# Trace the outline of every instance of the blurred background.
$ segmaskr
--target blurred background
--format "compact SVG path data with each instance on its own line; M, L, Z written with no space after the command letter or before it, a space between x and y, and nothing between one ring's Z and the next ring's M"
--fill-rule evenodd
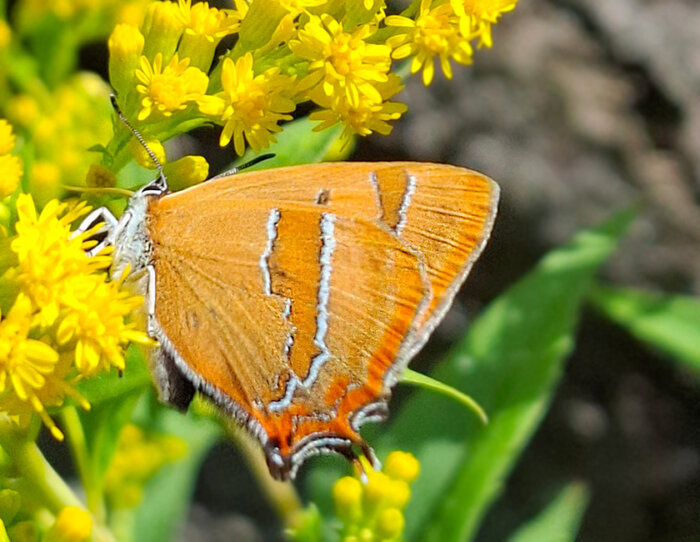
M412 367L423 371L440 358L480 310L526 272L550 249L566 241L578 230L597 224L627 206L639 204L639 216L604 271L603 283L697 296L700 289L700 4L696 0L524 0L493 29L494 47L476 52L474 66L454 68L454 81L447 83L440 73L429 89L412 77L400 98L410 107L389 137L375 136L358 142L354 160L421 160L451 163L481 170L502 186L502 203L492 238L452 310ZM639 342L590 308L583 314L576 346L550 410L483 525L478 541L499 541L544 505L554 488L576 479L588 483L592 498L581 529L581 542L697 542L700 532L700 379ZM207 460L196 489L196 500L180 540L281 541L281 528L232 445L218 445ZM84 67L105 73L106 47L102 43L85 52ZM222 161L216 133L201 132L197 151ZM391 408L410 398L411 390L400 386Z
M524 0L494 28L494 48L477 51L473 67L455 70L453 83L440 79L426 89L418 79L409 80L403 98L410 108L390 137L361 141L355 158L427 160L452 163L480 170L495 179L502 187L502 202L491 241L464 288L459 301L422 357L425 361L459 335L471 316L525 272L549 249L568 240L576 231L597 223L626 206L640 204L640 214L605 270L602 282L696 296L700 291L700 4L695 0ZM553 485L572 479L584 480L591 487L592 499L582 525L580 541L688 541L700 538L700 381L664 356L644 346L591 309L583 315L574 352L550 410L482 528L479 541L503 541L516 525L540 508Z

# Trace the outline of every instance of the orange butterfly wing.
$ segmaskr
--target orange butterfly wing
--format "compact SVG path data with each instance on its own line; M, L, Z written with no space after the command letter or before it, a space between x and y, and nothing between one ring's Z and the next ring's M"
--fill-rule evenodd
M223 177L184 191L155 199L150 203L148 229L153 245L156 296L155 315L176 364L187 380L236 416L263 442L272 472L279 477L292 476L305 457L324 449L349 454L351 444L364 444L357 431L362 422L384 417L389 391L405 365L440 320L489 235L498 198L498 186L480 174L452 166L409 163L340 163L292 167Z

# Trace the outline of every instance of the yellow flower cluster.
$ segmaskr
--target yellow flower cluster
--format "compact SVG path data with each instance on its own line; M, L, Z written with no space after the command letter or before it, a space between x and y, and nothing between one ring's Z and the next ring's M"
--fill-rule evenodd
M76 75L41 99L29 93L17 94L7 102L7 117L32 145L33 157L26 163L28 187L36 198L37 204L44 205L49 199L62 196L64 192L61 184L78 185L84 180L97 155L87 151L94 145L107 143L112 135L111 110L108 99L109 87L95 74L82 73Z
M32 196L20 193L16 202L17 220L14 226L17 235L0 238L0 260L7 265L0 271L2 298L0 321L0 411L24 424L36 412L57 439L62 439L62 434L48 414L46 408L61 405L67 395L86 408L90 406L74 389L77 379L94 375L111 367L124 370L124 347L131 341L151 345L151 340L126 319L142 303L142 299L121 290L121 282L111 282L104 271L112 263L108 249L93 258L84 253L96 242L89 239L95 230L79 233L71 232L71 224L90 210L83 204L71 206L52 199L38 215Z
M0 171L2 171L2 176L0 176L0 200L14 193L17 188L23 172L22 163L18 157L11 154L15 146L16 139L11 126L5 119L0 119Z
M164 435L148 433L134 424L128 424L122 431L118 440L116 453L107 471L105 482L105 491L110 503L113 508L132 508L137 506L141 500L144 483L156 474L161 467L167 463L176 461L183 457L187 451L185 442L180 438L170 435Z
M385 466L381 472L375 472L364 459L363 464L367 473L366 484L354 477L343 477L336 482L333 488L333 497L337 516L342 521L341 542L397 542L403 532L405 522L403 514L403 510L410 498L410 484L419 474L420 466L415 457L408 452L394 451L387 458Z
M42 540L42 542L83 542L89 540L93 527L93 520L88 512L76 506L67 506L61 509L41 537L39 536L37 522L21 518L24 515L20 512L22 497L19 492L9 489L2 489L0 493L0 542L12 540Z
M118 25L109 39L111 83L119 94L119 102L128 119L138 119L140 131L158 140L170 137L184 125L191 127L213 122L223 127L219 143L224 146L231 142L240 156L248 146L257 152L269 146L300 103L311 102L320 108L309 116L319 122L318 131L342 123L346 139L353 135L389 134L392 122L406 110L405 105L392 100L402 88L401 78L391 71L394 60L410 58L412 72L422 69L425 84L432 82L437 57L447 78L451 76L450 60L469 65L472 57L471 42L478 39L481 45L491 45L491 26L501 14L514 8L516 0L419 0L402 15L385 16L384 2L365 0L334 1L330 0L236 0L236 9L218 9L205 2L193 3L189 0L167 1L152 3L142 25ZM215 50L224 38L234 45L213 63Z

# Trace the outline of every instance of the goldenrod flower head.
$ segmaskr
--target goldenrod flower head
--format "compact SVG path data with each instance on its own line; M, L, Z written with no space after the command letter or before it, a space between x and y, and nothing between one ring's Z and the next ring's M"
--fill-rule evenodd
M380 96L380 100L361 95L356 107L347 100L345 95L328 97L318 92L312 94L314 101L326 109L314 112L308 117L312 120L318 120L322 123L315 127L315 131L322 130L341 122L345 128L340 138L347 141L355 134L365 136L375 132L385 135L389 134L393 128L388 122L397 119L407 110L405 104L387 101L394 95L400 91L402 87L400 78L394 74L390 74L387 83L381 83L376 86Z
M363 490L362 483L354 477L347 476L339 479L333 486L333 498L335 505L336 513L344 522L358 522L362 513L362 504Z
M15 144L15 136L13 132L12 126L4 119L0 119L0 155L7 154L11 152L14 148Z
M11 126L5 119L0 119L0 171L2 174L0 177L0 200L15 192L23 173L22 163L18 157L9 154L14 148L16 139Z
M135 329L135 323L125 323L125 318L136 309L143 305L143 299L121 290L121 282L106 282L100 275L91 275L87 277L76 277L69 288L71 295L64 300L67 310L56 331L56 339L59 345L74 344L75 354L75 366L83 377L90 377L113 366L121 371L125 368L124 351L130 341L152 346L156 344L142 332Z
M145 37L144 55L150 59L155 58L156 54L160 53L164 59L170 59L175 51L184 30L184 22L181 20L178 5L169 1L159 1L150 3L148 12L144 21L142 31Z
M402 510L408 502L410 491L406 480L396 478L385 469L381 472L374 471L369 462L364 457L359 459L366 474L365 484L361 483L357 478L343 477L336 482L333 488L333 498L337 515L342 522L341 539L345 542L394 542L399 540L403 531L405 522ZM389 457L387 462L393 464L392 470L399 471L399 475L416 474L417 462L413 456L399 451L400 456Z
M144 146L137 139L132 138L129 143L129 148L136 162L141 166L148 169L156 169L157 167ZM155 139L147 139L146 143L161 165L165 164L167 161L166 152L161 142Z
M157 53L152 65L145 56L141 56L140 69L136 71L136 78L142 83L136 86L138 92L143 96L141 100L141 109L138 115L139 121L147 118L154 112L167 117L174 112L184 110L189 104L202 98L207 89L208 83L208 76L198 68L189 66L189 58L180 60L176 53L167 65L163 68L163 54Z
M16 265L9 268L4 277L20 287L9 313L0 321L0 411L19 418L21 424L36 412L57 439L63 436L46 412L47 407L60 405L67 394L85 408L90 406L73 388L76 379L93 375L112 366L124 369L124 348L129 341L152 345L153 341L127 321L128 315L144 301L122 290L122 281L109 281L104 269L111 264L108 248L90 258L85 251L96 243L91 238L101 225L79 233L71 232L70 225L90 210L82 203L71 207L56 200L50 201L38 216L31 195L19 194L16 204L18 219L14 226L17 234L10 244L10 250L16 254Z
M203 156L193 155L188 155L164 165L164 171L169 183L170 189L174 191L180 190L199 183L205 180L209 177L209 164Z
M179 0L179 5L178 16L185 28L185 34L196 35L204 37L211 42L216 42L225 36L233 33L238 30L240 23L240 19L237 12L230 10L222 10L209 6L208 2L199 2L193 5L191 0Z
M256 76L253 68L253 55L247 53L234 62L229 57L224 60L221 75L222 91L213 96L206 96L199 100L200 112L213 117L224 124L220 139L220 145L225 146L233 139L235 151L240 155L244 154L246 140L255 152L267 147L276 140L273 134L282 130L278 123L284 120L291 120L289 113L295 109L295 102L289 97L292 93L293 81L291 77L280 74L278 68L271 68Z
M113 30L108 40L109 58L109 75L113 88L120 93L126 93L133 85L135 69L139 66L139 60L145 44L145 38L138 28L129 24L119 24Z
M83 542L88 540L91 536L93 525L92 517L87 511L75 506L67 506L60 511L55 521L42 538L42 542Z
M200 2L192 5L191 0L179 0L178 16L184 25L184 34L178 49L181 56L189 57L192 65L208 72L211 65L216 46L223 37L238 31L240 24L240 17L236 11L219 9L212 7L206 2Z
M420 472L420 465L417 459L410 453L396 450L390 453L385 462L383 471L389 476L394 479L401 480L409 483L413 482Z
M404 516L400 510L396 508L388 508L381 511L378 516L375 529L377 536L380 540L395 540L399 538L403 531L405 524Z
M496 23L502 14L513 10L516 6L518 0L450 0L453 10L459 18L459 27L462 35L471 39L478 36L480 40L479 46L492 47L491 25Z
M298 33L297 39L290 41L289 47L298 56L309 61L308 74L300 83L300 89L312 89L319 85L327 97L343 93L350 107L357 107L362 96L373 99L376 103L382 100L375 84L387 82L391 61L391 49L387 45L367 43L365 40L377 31L374 25L361 25L351 33L345 32L340 23L327 13L319 17L311 17L309 21Z
M85 180L85 185L89 187L103 188L116 186L116 176L110 169L100 164L93 164L88 171Z
M0 170L2 173L0 177L0 200L14 193L18 186L23 173L23 168L22 163L17 156L9 155L0 155Z
M116 452L105 477L105 491L112 506L119 508L131 508L136 506L140 503L144 483L155 475L165 464L179 460L188 452L185 442L178 437L148 432L133 424L127 424L119 436Z
M0 393L5 392L9 383L22 401L28 400L32 389L43 387L45 380L44 376L53 371L59 359L58 353L50 346L44 342L29 337L29 332L33 325L33 306L31 301L24 293L19 293L11 309L0 322Z
M31 195L20 194L17 201L18 220L16 224L17 237L11 242L11 248L17 255L19 263L17 281L40 310L36 324L43 326L51 326L56 320L64 298L70 298L72 285L68 279L77 276L88 275L94 271L108 267L111 260L106 256L88 257L84 251L92 245L87 241L90 231L71 237L70 224L88 211L83 203L69 209L66 204L53 200L47 204L38 217Z
M430 9L431 0L421 0L420 8L415 20L401 16L390 16L386 18L387 26L401 28L400 33L388 39L387 43L394 49L392 56L398 60L412 55L411 72L415 73L423 68L423 83L428 86L432 81L434 74L434 58L438 57L444 74L449 80L452 76L450 59L466 65L472 62L472 48L469 42L469 38L460 33L459 22L450 4L446 3Z

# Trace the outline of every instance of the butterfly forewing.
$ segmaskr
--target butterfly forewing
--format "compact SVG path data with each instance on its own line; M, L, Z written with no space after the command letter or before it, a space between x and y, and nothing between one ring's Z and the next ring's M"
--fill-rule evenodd
M483 246L490 230L498 196L496 184L477 173L449 166L408 163L346 163L302 166L223 177L188 190L151 200L149 230L156 281L155 317L172 346L187 379L242 419L265 444L271 469L279 476L293 475L303 457L320 449L341 449L362 441L356 432L361 422L381 412L395 378L438 321Z

